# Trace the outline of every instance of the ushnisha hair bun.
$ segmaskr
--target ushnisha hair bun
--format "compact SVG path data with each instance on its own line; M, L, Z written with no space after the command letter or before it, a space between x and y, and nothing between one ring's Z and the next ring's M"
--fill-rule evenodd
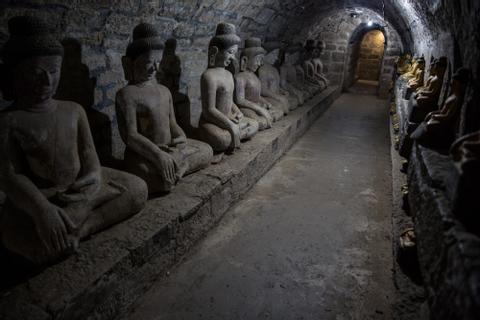
M164 46L159 33L155 26L151 24L147 23L141 23L134 28L133 33L133 41L128 45L127 49L126 56L133 60L142 54L151 50L163 50Z
M241 40L237 35L235 26L233 24L225 23L219 23L217 26L215 36L211 40L209 45L210 47L215 46L220 50L224 50L236 45L240 44Z
M12 66L24 59L37 56L63 56L64 52L63 47L57 38L54 29L41 19L33 16L17 16L9 20L8 27L10 36L3 48L2 57L6 65Z

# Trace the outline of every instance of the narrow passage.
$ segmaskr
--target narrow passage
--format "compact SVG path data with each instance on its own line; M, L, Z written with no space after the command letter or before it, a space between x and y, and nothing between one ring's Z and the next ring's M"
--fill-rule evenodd
M388 127L388 109L385 101L369 95L344 94L334 104L293 147L224 218L219 226L213 230L169 277L156 283L149 292L138 301L131 313L125 319L159 320L202 319L286 319L391 319L390 300L393 290L391 237L391 180Z

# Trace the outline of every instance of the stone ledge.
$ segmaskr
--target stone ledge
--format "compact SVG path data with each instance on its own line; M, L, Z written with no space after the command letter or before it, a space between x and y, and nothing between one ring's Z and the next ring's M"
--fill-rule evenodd
M471 320L480 318L480 301L478 296L480 273L480 238L466 231L464 227L453 214L449 191L446 187L453 184L445 180L447 176L451 176L447 171L452 172L453 163L451 158L414 144L411 156L408 176L409 184L409 200L411 211L414 215L415 228L419 263L427 293L432 319L444 320L451 319L458 319ZM444 180L441 185L434 181Z
M173 192L164 197L149 200L145 209L132 218L83 242L77 254L54 266L48 268L41 273L3 295L0 301L0 319L83 319L111 319L123 311L139 296L146 291L150 283L167 272L210 228L217 224L225 212L249 190L332 103L340 94L339 87L332 87L319 94L276 124L272 129L257 134L253 140L243 144L241 150L226 158L221 163L184 178Z

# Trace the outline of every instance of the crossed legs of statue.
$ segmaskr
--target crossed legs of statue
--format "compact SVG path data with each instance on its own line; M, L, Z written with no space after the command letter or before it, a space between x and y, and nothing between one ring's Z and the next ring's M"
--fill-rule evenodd
M147 187L144 181L134 175L108 168L102 168L102 186L96 197L83 207L92 207L85 212L80 215L87 218L80 224L67 227L70 248L62 252L55 252L49 251L44 247L31 217L26 213L16 208L14 204L8 200L3 210L0 225L0 232L3 244L7 249L25 258L38 265L57 261L64 256L75 251L80 240L122 221L139 212L144 206L147 199ZM55 199L50 197L49 201L61 208L64 206ZM68 218L74 221L76 212L72 211Z

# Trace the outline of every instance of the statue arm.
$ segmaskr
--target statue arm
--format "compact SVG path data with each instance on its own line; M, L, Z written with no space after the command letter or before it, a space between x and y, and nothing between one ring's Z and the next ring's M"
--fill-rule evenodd
M78 110L78 144L81 167L81 174L74 183L70 186L69 191L73 191L80 195L83 195L85 199L92 199L100 189L101 185L101 166L95 148L89 125L85 111L79 106L77 106ZM71 197L70 193L67 198Z
M172 145L176 145L187 142L186 141L186 135L183 130L178 124L176 120L173 104L173 100L170 91L169 93L169 116L170 128L172 140Z
M120 93L117 96L117 113L119 113L119 127L122 138L127 146L130 149L148 160L153 164L158 163L159 158L162 157L164 152L156 145L146 137L138 133L137 122L137 116L134 101Z
M0 122L0 153L2 156L0 163L0 188L14 204L17 208L28 214L37 223L40 218L39 212L47 212L48 208L51 204L46 197L28 177L23 172L21 165L23 161L18 145L9 134L8 124L6 123L7 119L2 119Z

